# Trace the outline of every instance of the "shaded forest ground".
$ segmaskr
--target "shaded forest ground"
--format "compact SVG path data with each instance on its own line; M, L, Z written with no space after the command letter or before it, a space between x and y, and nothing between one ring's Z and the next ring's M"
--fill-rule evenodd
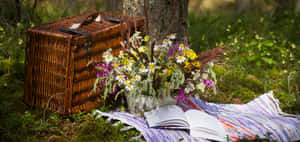
M258 10L253 10L252 12L241 15L229 14L225 15L220 12L213 12L204 14L192 13L188 16L189 28L189 41L193 49L199 52L219 46L226 45L232 45L228 48L234 51L232 53L224 55L226 60L222 64L215 67L218 80L218 95L200 96L206 100L219 103L246 103L255 98L259 95L270 90L274 90L275 96L280 100L283 111L295 114L300 114L300 96L299 92L300 78L300 16L291 11L278 11L274 13L264 13ZM95 9L101 9L101 2L94 1L86 2L80 1L68 9L64 9L52 3L44 1L32 11L30 3L23 2L20 19L16 20L16 15L13 2L8 1L4 1L7 8L1 9L3 14L0 18L0 101L0 141L7 141L82 141L86 140L93 141L101 140L110 141L126 141L132 136L137 136L139 133L133 130L126 132L119 132L119 128L123 125L113 127L102 119L96 120L89 114L81 113L65 118L47 111L43 122L43 108L38 109L34 109L27 106L22 102L24 86L24 61L25 33L27 28L63 17L72 15ZM99 108L104 111L108 111L120 106L113 104L108 104ZM88 6L93 4L93 8Z

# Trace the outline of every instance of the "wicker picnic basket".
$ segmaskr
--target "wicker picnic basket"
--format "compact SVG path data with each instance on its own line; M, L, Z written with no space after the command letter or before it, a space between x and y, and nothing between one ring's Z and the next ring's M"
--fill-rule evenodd
M124 36L128 36L135 30L143 31L143 26L144 22L143 18L138 18L116 15L102 12L93 11L80 15L64 18L50 23L39 25L28 30L27 35L26 49L25 68L25 77L24 102L32 106L37 106L46 105L48 110L54 111L60 114L66 115L75 113L81 110L90 110L104 103L100 96L101 90L97 92L91 92L96 78L97 71L87 65L90 61L95 60L99 61L102 60L102 53L109 48L112 48L115 55L120 51L120 42Z

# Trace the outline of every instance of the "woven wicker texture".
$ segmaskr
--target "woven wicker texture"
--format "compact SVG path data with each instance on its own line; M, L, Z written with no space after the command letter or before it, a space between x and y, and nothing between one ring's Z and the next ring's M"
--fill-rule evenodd
M24 103L35 106L47 105L48 110L54 111L60 114L66 115L77 112L80 110L90 110L104 103L99 94L101 94L101 90L97 92L91 92L97 74L96 70L87 66L88 63L92 60L102 61L102 53L109 48L113 48L113 54L116 55L120 52L120 42L124 33L133 31L136 26L138 31L143 31L144 20L140 18L127 17L108 13L100 13L93 11L89 13L99 14L103 17L110 17L124 19L121 23L114 21L101 20L100 22L95 22L92 17L85 17L87 18L77 30L85 33L83 34L78 34L63 32L62 33L61 28L68 28L70 27L86 14L79 15L65 18L56 21L41 25L28 29L26 47L25 70L25 86ZM127 29L132 29L133 30L122 31L128 27L133 27Z

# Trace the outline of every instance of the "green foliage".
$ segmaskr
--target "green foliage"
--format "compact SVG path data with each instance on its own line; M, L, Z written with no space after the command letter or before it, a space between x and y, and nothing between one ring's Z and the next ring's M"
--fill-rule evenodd
M203 98L211 101L225 103L245 103L251 100L261 94L270 90L274 90L275 96L280 100L282 109L287 112L299 114L299 78L300 54L300 43L299 34L300 28L299 24L294 24L300 22L299 13L298 15L292 12L286 11L275 13L272 15L263 15L259 13L250 13L243 15L234 15L228 16L219 14L204 16L197 16L193 14L189 15L190 35L190 40L192 44L192 48L197 51L203 51L216 46L231 45L227 48L233 51L229 54L224 54L227 66L216 66L214 69L217 75L218 83L218 95L209 95L209 98Z
M138 132L130 130L131 131L121 132L120 131L120 127L121 129L124 125L122 123L116 126L112 126L112 123L107 122L105 119L101 118L100 118L96 120L85 121L78 127L77 128L76 127L78 135L71 141L77 142L86 141L98 141L100 140L106 142L115 142L119 141L120 142L124 141L128 141L131 137L136 136L139 134Z

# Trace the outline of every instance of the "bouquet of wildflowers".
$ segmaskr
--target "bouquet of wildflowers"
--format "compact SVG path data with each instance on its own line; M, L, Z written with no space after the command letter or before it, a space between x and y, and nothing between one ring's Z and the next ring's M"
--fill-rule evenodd
M161 44L157 44L153 41L149 40L149 36L141 36L140 32L137 32L126 41L121 42L122 49L117 57L112 55L112 50L110 49L103 53L103 62L100 62L96 67L99 71L97 75L97 78L94 89L100 88L104 89L104 99L109 95L115 95L115 99L122 93L126 95L126 97L134 100L138 97L149 96L162 99L170 95L178 100L183 99L188 95L192 95L204 93L207 88L215 88L215 84L217 83L215 74L212 69L214 64L212 61L220 59L219 54L225 52L222 47L213 49L207 52L198 55L191 49L187 43L179 42L175 42L176 34L170 34Z

